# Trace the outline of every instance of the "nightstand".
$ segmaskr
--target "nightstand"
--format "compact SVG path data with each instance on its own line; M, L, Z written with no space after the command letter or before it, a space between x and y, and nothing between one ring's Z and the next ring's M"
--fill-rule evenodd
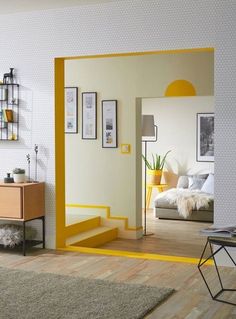
M147 187L147 208L149 208L151 198L152 194L153 188L155 188L159 191L157 192L163 192L166 187L167 189L168 185L169 184L161 184L157 185L153 184L147 184L146 189Z

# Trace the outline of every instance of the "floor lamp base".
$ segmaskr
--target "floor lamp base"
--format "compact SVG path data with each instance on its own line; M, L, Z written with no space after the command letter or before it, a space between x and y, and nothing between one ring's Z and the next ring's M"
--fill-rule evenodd
M144 232L143 235L143 236L147 237L145 236L151 236L155 234L153 233Z

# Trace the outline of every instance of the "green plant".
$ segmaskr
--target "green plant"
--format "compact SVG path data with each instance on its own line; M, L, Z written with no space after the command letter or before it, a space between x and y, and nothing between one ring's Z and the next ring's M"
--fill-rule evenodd
M13 170L13 174L25 174L25 170L20 168L16 168Z
M148 160L143 154L142 157L146 165L149 170L163 170L163 168L165 164L167 155L172 151L170 149L163 157L162 159L161 156L157 154L152 154L152 161L148 161Z

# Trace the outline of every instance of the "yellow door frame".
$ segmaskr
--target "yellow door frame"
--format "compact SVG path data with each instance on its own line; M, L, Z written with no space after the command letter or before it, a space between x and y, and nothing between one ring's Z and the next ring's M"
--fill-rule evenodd
M166 50L154 51L134 52L122 53L106 54L94 55L76 56L58 57L54 59L55 92L55 179L56 223L56 249L62 249L66 248L66 243L65 206L65 146L64 123L64 86L65 60L84 59L105 58L114 57L137 56L145 55L168 54L188 53L199 52L214 52L214 48L210 47L206 48L198 48L184 49ZM152 259L149 254L141 254L143 258L151 259L157 260L157 255L154 254ZM125 256L124 252L120 252L112 252L117 256ZM86 252L92 253L96 253L96 249L91 248ZM189 262L197 263L195 259L189 257ZM135 253L127 252L127 256L132 255L134 259ZM173 257L172 260L180 259L182 257L170 256L168 257ZM184 258L182 262L187 262L188 258ZM103 250L103 254L105 254L105 250Z

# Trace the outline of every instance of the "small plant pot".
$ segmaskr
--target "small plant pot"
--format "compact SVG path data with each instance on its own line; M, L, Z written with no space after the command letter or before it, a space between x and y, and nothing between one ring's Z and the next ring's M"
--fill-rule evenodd
M159 185L160 185L161 181L162 174L162 170L149 170L147 171L148 175L148 184Z
M13 174L14 182L15 183L24 183L25 181L25 174Z

